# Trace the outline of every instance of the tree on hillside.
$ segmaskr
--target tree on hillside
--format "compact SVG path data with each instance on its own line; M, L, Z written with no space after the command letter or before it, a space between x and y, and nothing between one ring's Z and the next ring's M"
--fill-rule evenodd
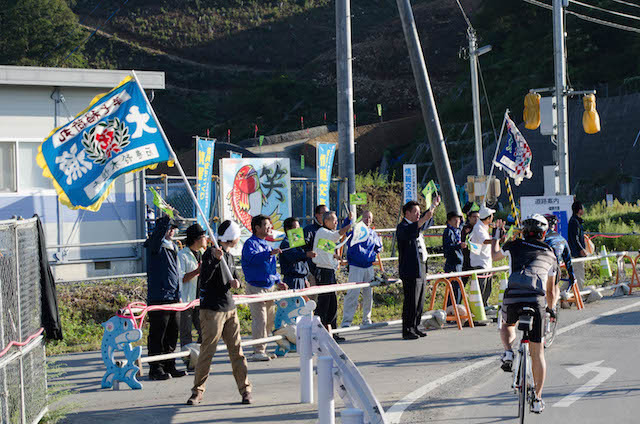
M0 0L0 63L17 65L82 67L86 64L80 48L67 59L61 62L74 48L80 44L84 36L82 31L78 24L77 17L69 8L68 3L64 0Z

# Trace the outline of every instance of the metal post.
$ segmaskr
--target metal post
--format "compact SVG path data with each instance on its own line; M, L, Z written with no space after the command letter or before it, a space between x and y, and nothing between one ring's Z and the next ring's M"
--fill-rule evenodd
M461 208L455 190L455 184L449 160L430 82L411 6L410 0L396 0L408 49L418 93L420 99L423 118L430 144L433 160L440 185L444 203L448 212L452 211L461 215Z
M313 363L312 340L312 326L311 317L304 316L300 319L297 326L297 347L300 357L300 385L301 403L313 403Z
M9 309L5 310L3 306L3 301L2 294L3 284L7 284L8 282L0 279L0 345L5 346L4 323L4 315ZM0 369L0 373L2 373L2 378L3 384L0 389L2 390L1 395L4 399L8 399L8 389L6 371L6 366ZM0 421L5 422L9 422L8 402L2 402L2 409L0 409Z
M307 214L307 181L306 180L302 181L303 186L302 191L303 198L302 201L302 212L301 216L306 218Z
M318 377L318 410L319 424L335 424L335 405L334 398L333 375L333 359L329 356L322 356L317 359Z
M479 92L477 62L478 58L477 47L477 39L475 30L470 27L467 29L469 44L469 56L471 77L472 100L474 124L475 148L475 154L477 173L478 176L483 176L484 172L482 138Z
M350 0L336 0L336 50L337 84L338 140L340 177L348 179L348 194L355 194L355 154L352 70L351 25ZM350 209L355 214L355 204ZM342 202L339 197L338 203Z
M354 408L348 408L341 411L342 424L365 424L364 417L364 413L362 410Z
M559 195L568 195L570 190L569 181L568 133L567 122L566 74L565 38L564 25L564 7L566 7L565 0L553 0L553 28L554 50L555 88L555 93L557 105L557 121L558 125L557 138L558 154L559 176Z
M22 293L20 285L20 269L19 265L20 261L19 249L18 232L17 230L18 224L14 222L13 230L15 239L14 248L16 276L17 300L18 320L18 340L23 341L22 326L21 294ZM23 355L19 355L19 374L20 382L21 404L21 423L26 424L25 395L24 384Z

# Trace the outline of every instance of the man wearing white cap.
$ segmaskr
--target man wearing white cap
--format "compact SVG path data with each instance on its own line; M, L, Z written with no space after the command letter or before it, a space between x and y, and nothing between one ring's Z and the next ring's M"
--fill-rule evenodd
M470 264L472 269L483 269L492 268L492 238L490 234L490 227L492 227L494 210L483 204L478 212L479 218L469 237L470 242ZM486 306L492 290L492 276L485 278L479 278L479 283L484 306ZM502 227L502 220L497 220L495 227Z

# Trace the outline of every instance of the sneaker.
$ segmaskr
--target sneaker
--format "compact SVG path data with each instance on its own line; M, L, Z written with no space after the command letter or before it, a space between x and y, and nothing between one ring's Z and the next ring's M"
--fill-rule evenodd
M190 398L187 400L186 404L189 405L195 405L200 404L203 398L203 393L199 392L196 394L192 394Z
M334 340L338 343L344 342L346 339L338 334L334 334L333 336Z
M530 409L530 411L534 413L539 414L544 410L545 406L545 405L544 401L540 398L535 398L532 402Z
M254 353L254 354L248 357L247 360L251 362L263 362L270 361L271 357L265 353Z
M242 394L242 404L251 404L252 402L252 397L250 392L246 392Z
M511 372L512 370L514 355L513 351L509 350L503 353L501 359L502 363L501 367L503 371L507 372Z

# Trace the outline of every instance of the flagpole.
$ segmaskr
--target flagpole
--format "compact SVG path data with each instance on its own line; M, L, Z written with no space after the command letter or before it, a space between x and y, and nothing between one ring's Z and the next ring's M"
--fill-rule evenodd
M484 198L482 203L486 205L486 198L488 194L491 178L492 178L495 165L495 161L496 161L504 130L509 111L508 107L505 111L501 128L494 155L491 165L490 173L487 180L486 185L486 190Z
M196 196L191 187L187 177L183 170L178 158L169 142L167 137L144 91L134 70L131 71L137 85L144 95L144 99L150 112L157 123L160 132L168 150L173 158L174 158L175 164L187 188L189 194L197 208L198 213L202 216L207 228L211 240L216 248L219 248L219 246L213 232L208 219L202 210ZM229 279L234 279L223 255L221 260L223 272L225 273Z

